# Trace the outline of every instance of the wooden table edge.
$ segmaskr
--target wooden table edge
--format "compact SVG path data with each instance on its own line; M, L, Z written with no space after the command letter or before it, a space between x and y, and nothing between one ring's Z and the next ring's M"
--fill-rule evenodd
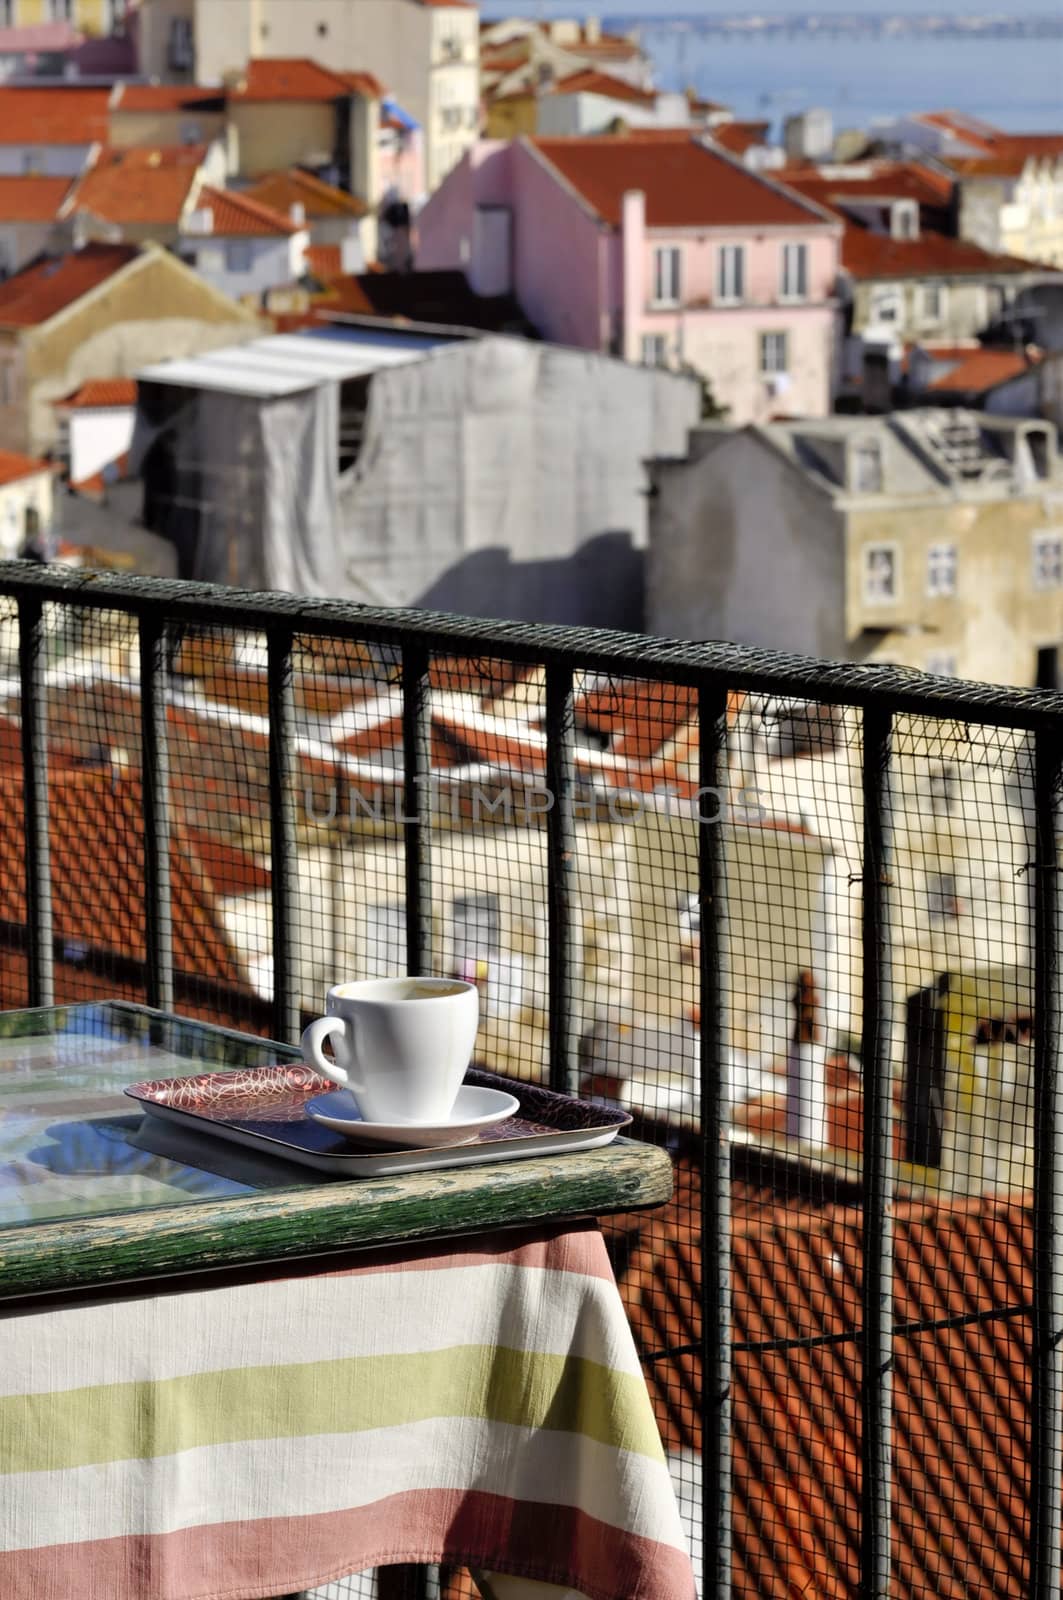
M72 1220L58 1220L0 1228L0 1305L18 1306L24 1299L144 1283L179 1275L297 1261L308 1257L489 1232L497 1229L643 1209L665 1203L672 1194L672 1166L666 1150L620 1138L604 1149L493 1164L490 1168L463 1167L410 1174L399 1178L324 1182L303 1189L266 1192Z

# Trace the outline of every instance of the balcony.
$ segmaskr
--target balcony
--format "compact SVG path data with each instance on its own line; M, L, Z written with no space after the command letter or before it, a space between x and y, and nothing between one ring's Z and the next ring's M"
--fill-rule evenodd
M664 1212L609 1223L608 1237L708 1596L1057 1594L1063 1415L1063 1121L1058 844L1063 773L1063 696L954 683L732 647L402 611L11 564L0 566L4 868L0 888L0 1005L11 1007L121 996L291 1040L336 974L429 971L468 975L482 986L484 1064L621 1102L676 1161L676 1197Z

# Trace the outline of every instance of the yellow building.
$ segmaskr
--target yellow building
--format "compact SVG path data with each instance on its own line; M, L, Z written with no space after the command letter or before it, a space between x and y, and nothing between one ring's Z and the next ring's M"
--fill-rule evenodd
M7 26L22 27L54 22L68 22L72 27L85 34L106 37L114 33L124 18L127 8L127 0L57 0L14 0L10 0L7 10Z

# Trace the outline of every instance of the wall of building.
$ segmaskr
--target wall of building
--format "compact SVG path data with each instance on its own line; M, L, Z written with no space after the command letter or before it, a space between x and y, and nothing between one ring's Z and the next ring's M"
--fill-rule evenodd
M828 416L832 410L833 366L837 322L833 308L816 305L804 307L779 306L770 311L743 308L727 311L684 314L670 319L650 316L639 319L642 333L653 333L656 323L672 324L670 337L679 360L692 366L709 380L715 401L728 409L728 420L736 424L767 421L780 414L814 417ZM783 333L787 342L787 367L784 373L765 374L760 371L762 335Z
M49 471L34 474L0 486L0 557L11 560L17 556L27 536L27 510L31 508L36 512L41 530L51 527L53 515L53 474Z
M1063 587L1038 591L1033 583L1033 540L1035 533L1056 533L1063 539L1063 497L1047 482L1042 491L1033 495L919 503L895 500L891 506L851 510L848 520L847 616L850 645L855 647L861 628L870 624L891 630L878 639L872 656L925 670L942 657L952 656L957 676L1030 687L1034 685L1037 649L1063 643ZM898 563L898 598L895 605L868 607L863 596L864 547L880 543L895 545ZM956 596L931 599L927 593L927 561L931 544L955 543L958 554Z
M620 327L619 303L610 304L610 288L618 277L612 260L619 257L619 240L561 185L528 147L514 146L512 167L514 216L514 285L517 298L531 322L547 340L583 348L608 350Z
M72 482L78 483L92 476L127 452L132 441L135 413L135 407L110 407L76 409L66 414L69 440L69 474Z
M196 0L140 0L137 21L137 41L140 72L146 76L167 80L187 81L195 76L191 63L187 70L177 72L170 62L170 40L175 19L194 27L196 12ZM250 10L249 0L226 0L226 4L216 11L215 26L222 34L231 29L237 38ZM220 81L220 74L215 67L215 78L200 77L198 81L206 83ZM226 53L223 47L218 56L223 59ZM250 52L249 48L242 58L244 62ZM245 27L244 38L248 37Z
M52 230L52 223L20 223L0 221L0 276L8 276L18 271L37 256L43 250Z
M195 267L198 274L215 289L235 299L248 295L260 295L270 289L292 282L302 274L309 235L304 229L297 234L275 238L257 238L230 240L216 236L195 243ZM229 245L250 244L250 263L247 271L234 270L230 263ZM183 248L189 249L189 240Z
M695 434L689 460L654 462L647 572L647 627L651 633L691 639L719 639L822 656L844 655L843 525L828 496L815 489L801 473L754 433L725 430Z
M237 102L231 106L232 149L238 176L249 179L295 165L314 165L333 160L337 145L336 110L332 102Z
M127 112L120 108L109 111L108 128L110 144L122 148L134 146L177 145L208 143L225 137L226 119L222 112L178 111Z
M923 288L926 279L862 280L853 283L853 332L859 334L872 334L905 342L931 338L946 341L974 338L997 314L1003 299L1026 283L1020 274L1003 274L996 278L935 278L945 291L941 317L929 319L924 309ZM887 294L898 301L900 316L896 321L884 322L876 309Z
M652 127L661 122L655 104L647 105L597 94L570 94L554 93L543 96L538 102L538 119L537 130L541 135L559 136L605 133L618 120L633 128Z
M88 145L35 145L27 143L0 143L0 175L31 175L57 177L76 177L83 171L92 147ZM3 132L0 128L0 141Z
M522 94L508 96L490 102L487 111L486 134L487 138L503 140L525 135L534 136L538 130L538 99L531 91Z
M158 360L195 353L261 336L264 326L253 313L220 296L172 257L159 250L134 271L122 270L97 293L89 296L46 324L21 332L22 383L14 420L21 437L12 437L11 446L38 455L54 445L58 430L54 402L92 378L135 376L139 369Z

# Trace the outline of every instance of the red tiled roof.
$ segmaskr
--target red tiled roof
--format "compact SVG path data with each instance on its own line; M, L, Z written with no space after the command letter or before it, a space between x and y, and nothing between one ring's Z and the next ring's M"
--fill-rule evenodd
M59 257L49 257L35 262L10 278L0 283L0 326L35 326L45 322L103 283L139 256L138 246L93 243Z
M112 771L63 770L50 774L48 802L52 866L54 932L58 938L139 962L145 958L143 812L139 782L115 777ZM216 920L211 885L178 831L171 845L174 959L178 969L204 979L231 983L239 977L238 962ZM12 865L22 857L23 791L21 776L5 771L0 777L0 863L0 919L17 925L26 922L24 875Z
M999 136L999 130L992 125L957 111L947 110L922 113L918 115L917 120L952 133L966 142L989 149Z
M60 409L87 409L117 407L129 407L136 404L138 388L136 380L129 378L112 378L87 381L69 395L53 403Z
M830 207L834 197L887 202L899 198L913 199L923 206L940 207L950 204L953 185L949 175L936 172L918 162L882 161L853 163L848 173L838 167L827 173L812 165L800 165L784 168L773 174L776 179L821 204Z
M821 220L800 200L766 182L692 138L675 137L654 141L624 136L537 138L530 143L583 197L601 218L614 226L619 224L624 192L641 189L646 197L646 222L650 228L726 225L743 226L773 225L816 226Z
M297 167L265 175L243 192L243 196L287 215L292 204L302 204L308 218L321 218L339 216L364 217L369 209L364 201Z
M571 54L618 60L632 60L641 53L637 44L620 36L603 33L599 39L593 41L583 37L577 42L564 48Z
M733 120L715 126L709 131L713 141L736 156L744 156L749 149L767 143L770 130L770 121L741 121Z
M206 185L197 196L196 209L208 210L213 218L213 234L219 236L255 236L266 237L295 234L300 228L288 216L241 193L219 190Z
M0 449L0 487L37 474L50 472L52 468L50 463L41 459L29 457L18 453Z
M59 208L71 187L72 180L64 177L8 176L3 174L0 178L0 217L5 223L38 222L50 222L54 220Z
M979 394L999 383L1020 375L1032 365L1023 352L984 348L979 348L965 354L949 365L948 370L928 385L929 391L961 391ZM931 355L935 360L940 359L931 351Z
M224 111L225 91L220 88L206 88L189 85L154 83L136 84L124 83L117 86L112 109L122 113L149 113L186 110L211 111Z
M654 92L641 89L623 80L593 68L585 68L557 81L548 92L555 95L576 94L580 93L593 94L612 99L652 107L656 102L656 96Z
M306 265L315 277L326 283L333 279L340 277L343 273L341 247L337 245L310 245L306 252Z
M68 213L82 212L118 225L155 224L177 226L198 180L199 168L205 152L204 146L170 146L166 147L107 148L85 173L70 196L66 208Z
M104 141L108 136L108 114L109 88L55 87L42 88L0 86L0 143L33 146L58 145L85 145Z
M842 241L842 266L855 278L901 278L906 277L993 276L1010 273L1049 272L1056 270L1044 264L987 251L970 241L957 239L925 229L917 239L897 239L856 226L847 226Z
M238 102L307 101L328 101L348 96L352 91L352 78L359 75L336 73L307 58L254 58L248 62L246 72L239 85L230 91L230 97ZM377 91L380 86L372 79Z
M1025 1591L1024 1539L1028 1531L1030 1356L1029 1317L1015 1315L1032 1297L1032 1228L1029 1214L1020 1203L954 1199L949 1203L897 1204L894 1218L893 1563L897 1591L903 1595L1009 1600ZM732 1316L735 1351L732 1393L734 1582L735 1600L763 1600L767 1596L844 1600L858 1588L860 1443L861 1209L856 1205L816 1203L738 1179L733 1186ZM674 1201L627 1236L618 1252L618 1280L637 1341L648 1352L697 1343L696 1308L700 1302L699 1182L691 1162L679 1160ZM701 1367L696 1355L648 1362L644 1368L667 1450L698 1452Z
M363 97L371 99L381 99L388 93L385 85L373 74L365 71L351 72L343 71L336 74L347 87Z

